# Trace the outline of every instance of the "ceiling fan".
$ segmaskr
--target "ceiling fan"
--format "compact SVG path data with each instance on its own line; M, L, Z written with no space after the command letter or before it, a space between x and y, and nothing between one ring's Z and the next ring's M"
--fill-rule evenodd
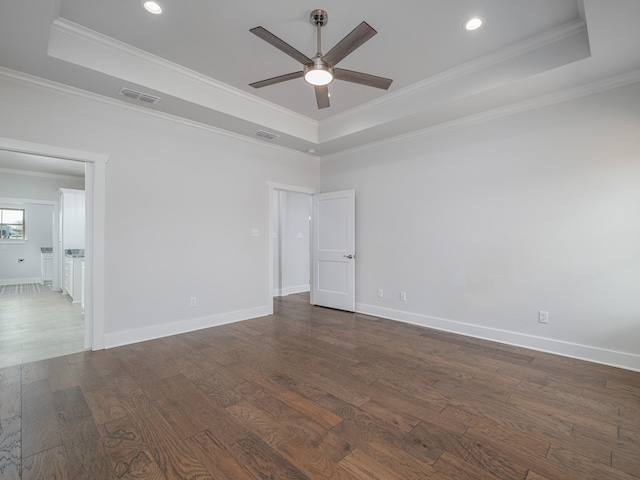
M387 90L391 84L393 80L364 73L339 68L335 66L343 59L371 38L378 32L364 21L341 40L326 54L321 53L321 28L328 23L328 15L326 11L321 9L311 11L310 20L317 29L317 52L314 57L310 58L279 38L260 26L250 29L251 32L301 63L303 66L303 70L252 83L249 85L255 88L259 88L302 77L310 84L314 86L318 109L330 107L329 99L328 84L336 79Z

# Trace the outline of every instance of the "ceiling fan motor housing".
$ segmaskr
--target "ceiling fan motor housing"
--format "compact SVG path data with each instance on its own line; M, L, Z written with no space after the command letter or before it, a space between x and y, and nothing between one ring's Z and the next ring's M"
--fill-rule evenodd
M326 25L328 21L328 14L325 10L319 9L314 9L310 14L310 19L311 23L315 26L319 26L321 27Z

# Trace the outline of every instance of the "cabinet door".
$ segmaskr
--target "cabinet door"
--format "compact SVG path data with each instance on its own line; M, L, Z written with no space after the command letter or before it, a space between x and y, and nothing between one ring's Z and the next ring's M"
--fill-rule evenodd
M44 282L48 282L52 281L53 277L53 259L47 259L43 260L43 280Z
M73 259L66 257L64 265L64 289L67 294L73 297Z

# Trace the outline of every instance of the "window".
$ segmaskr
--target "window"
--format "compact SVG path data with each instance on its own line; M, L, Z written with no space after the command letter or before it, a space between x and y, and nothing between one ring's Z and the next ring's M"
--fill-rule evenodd
M25 209L0 209L0 239L8 239L25 240Z

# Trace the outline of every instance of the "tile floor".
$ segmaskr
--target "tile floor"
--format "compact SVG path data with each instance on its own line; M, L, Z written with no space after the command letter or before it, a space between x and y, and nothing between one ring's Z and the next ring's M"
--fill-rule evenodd
M84 350L84 317L80 303L72 304L69 296L56 292L48 292L9 296L0 296L0 368L79 352Z

